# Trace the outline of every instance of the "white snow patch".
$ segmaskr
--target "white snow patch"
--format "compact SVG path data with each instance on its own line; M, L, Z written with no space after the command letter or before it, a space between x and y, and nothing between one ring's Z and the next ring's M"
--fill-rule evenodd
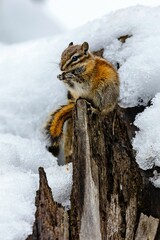
M37 176L28 172L25 172L18 168L14 167L10 167L6 166L6 168L3 168L3 172L0 171L0 193L1 191L0 198L0 239L4 239L9 240L13 239L16 240L21 240L26 238L29 234L31 230L31 226L34 219L34 214L35 210L34 203L35 192L37 189L38 184L37 180Z
M65 43L68 38L68 42L72 41L75 43L81 43L87 40L90 44L91 50L95 50L104 48L104 57L116 66L117 61L120 65L119 74L121 82L120 104L124 107L132 107L139 104L144 105L160 91L160 86L159 82L160 70L159 66L160 58L160 30L159 26L160 18L160 7L151 7L137 6L120 10L90 22L83 26L76 29L64 37ZM127 39L124 44L117 40L119 36L130 35L131 37Z
M136 151L136 159L140 167L141 168L145 170L153 168L153 166L157 166L160 167L160 115L160 93L158 93L154 99L152 101L152 106L146 108L142 113L138 114L134 123L139 129L136 134L135 138L133 140L133 147Z
M150 179L150 180L153 184L155 187L160 188L160 173L159 173L155 170L153 173L154 176L151 178Z
M71 163L64 166L59 166L47 168L46 171L48 179L49 185L52 186L52 190L54 198L54 200L60 203L67 208L70 207L70 197L71 191L72 173L72 165Z
M57 164L57 159L50 154L46 148L47 141L43 134L43 127L49 113L55 109L60 105L66 103L66 89L56 77L59 72L58 65L60 50L55 50L56 40L40 40L30 43L2 47L1 51L0 66L0 157L0 190L1 194L0 199L0 239L15 240L21 240L26 238L31 231L34 218L35 207L34 206L36 189L38 189L38 168L41 166L45 168L55 200L67 207L69 206L69 198L71 189L72 169L71 165L59 167Z

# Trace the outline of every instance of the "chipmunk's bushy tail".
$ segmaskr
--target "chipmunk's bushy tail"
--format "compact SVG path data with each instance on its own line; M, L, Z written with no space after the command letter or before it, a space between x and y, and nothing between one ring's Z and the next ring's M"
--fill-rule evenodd
M59 145L60 140L62 136L63 130L63 126L66 120L72 117L72 111L75 105L75 103L74 102L70 102L66 105L64 105L62 106L53 113L52 113L48 122L45 128L46 132L49 137L51 141L52 147L57 148Z

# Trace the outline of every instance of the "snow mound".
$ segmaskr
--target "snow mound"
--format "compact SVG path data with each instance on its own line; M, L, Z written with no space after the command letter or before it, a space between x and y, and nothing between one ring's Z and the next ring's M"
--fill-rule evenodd
M136 151L136 159L140 167L145 170L150 169L154 166L159 166L160 168L160 126L159 122L160 118L160 93L158 93L154 99L152 101L152 106L146 108L142 113L138 114L134 123L140 130L136 134L135 138L133 140L133 146Z
M12 240L10 239L21 240L27 238L27 233L29 234L31 230L31 225L34 219L34 213L35 209L34 207L33 200L35 196L35 192L37 189L37 177L33 174L25 172L17 168L12 167L8 168L7 166L4 172L0 174L0 183L1 181L0 188L1 193L0 196L0 235L0 239Z
M87 41L90 43L92 50L96 50L104 47L104 56L116 66L117 61L120 65L119 74L121 82L120 104L124 107L132 107L139 104L144 105L160 91L160 86L159 82L160 70L159 66L160 58L160 30L159 26L160 18L160 7L152 8L148 7L137 6L117 11L102 18L91 22L85 25L85 26L74 31L74 37L71 39L76 42L78 37L78 42ZM125 43L123 44L118 40L119 36L129 35L131 37L127 39Z
M47 141L43 134L43 127L50 112L66 102L66 91L64 87L56 77L59 72L58 65L52 61L59 59L59 50L55 50L55 45L58 40L40 40L35 42L9 46L5 46L0 49L1 54L0 65L0 157L1 155L0 164L0 190L1 194L0 199L0 239L13 240L21 240L26 238L31 232L32 225L34 220L35 204L35 194L38 187L38 168L41 166L45 168L55 200L67 207L69 206L69 198L71 189L72 169L71 165L58 167L57 163L57 159L50 154L46 148Z

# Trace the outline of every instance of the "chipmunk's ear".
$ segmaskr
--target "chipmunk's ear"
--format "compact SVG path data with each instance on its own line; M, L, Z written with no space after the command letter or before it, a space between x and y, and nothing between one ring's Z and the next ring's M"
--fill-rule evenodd
M68 47L73 45L73 42L70 42L68 46Z
M87 54L87 52L89 48L89 44L86 42L84 42L81 47L82 47L82 51L83 49L84 54Z

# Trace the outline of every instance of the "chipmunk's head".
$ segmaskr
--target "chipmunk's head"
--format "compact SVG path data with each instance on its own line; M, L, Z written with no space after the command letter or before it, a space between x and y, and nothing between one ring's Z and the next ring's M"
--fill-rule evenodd
M89 51L89 44L86 42L85 42L81 45L73 45L73 42L71 42L68 46L63 52L61 56L61 58L60 67L61 71L67 72L72 71L78 68L82 68L84 64L84 62L88 59L90 54Z

